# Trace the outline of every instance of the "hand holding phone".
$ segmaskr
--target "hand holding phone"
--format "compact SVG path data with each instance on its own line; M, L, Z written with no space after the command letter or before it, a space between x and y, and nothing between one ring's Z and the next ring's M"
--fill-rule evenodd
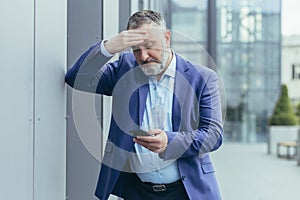
M166 132L162 130L158 129L155 129L147 131L142 130L130 131L130 133L134 136L133 141L134 142L155 153L160 153L164 151L165 151L166 148L168 143L168 137Z

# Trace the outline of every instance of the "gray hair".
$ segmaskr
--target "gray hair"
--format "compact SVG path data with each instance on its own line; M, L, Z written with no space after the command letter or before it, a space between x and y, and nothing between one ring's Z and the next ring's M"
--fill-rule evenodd
M159 12L157 12L150 10L143 10L135 13L129 18L127 26L127 30L132 29L136 29L140 27L145 24L151 24L152 22L158 25L162 28L166 29L166 23L165 21Z

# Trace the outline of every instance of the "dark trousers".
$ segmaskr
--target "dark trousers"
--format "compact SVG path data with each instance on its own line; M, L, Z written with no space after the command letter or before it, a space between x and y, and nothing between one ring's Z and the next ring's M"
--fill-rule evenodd
M125 190L124 199L127 200L189 200L188 196L183 185L182 181L180 180L170 184L159 185L150 183L145 183L140 180L136 174L132 174L133 178L132 180L133 180L132 184L125 186Z

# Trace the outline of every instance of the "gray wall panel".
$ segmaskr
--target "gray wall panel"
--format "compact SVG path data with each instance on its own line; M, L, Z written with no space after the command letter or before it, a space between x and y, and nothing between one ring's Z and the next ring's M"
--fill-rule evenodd
M33 70L34 56L33 52L34 36L33 38L34 26L33 18L34 14L33 0L18 1L18 7L15 1L1 1L0 10L0 22L1 26L0 37L0 89L1 93L0 116L0 134L1 138L0 143L0 155L1 159L0 172L0 199L23 199L28 200L33 198L33 134Z
M67 40L66 25L67 21L66 14L67 9L65 0L60 0L44 1L40 0L36 2L36 30L35 34L36 38L35 47L35 114L36 117L34 146L35 144L34 165L35 170L34 177L34 198L37 200L61 200L65 199L66 178L66 169L65 165L66 155L66 124L65 120L66 110L66 92L64 82L64 76L66 68L66 56Z
M100 167L100 163L89 151L90 142L85 146L82 139L79 134L82 136L90 134L89 121L85 116L84 110L87 110L87 102L95 101L94 105L97 105L94 107L96 114L94 120L100 119L101 123L101 97L96 97L93 95L78 92L74 95L73 90L69 88L68 90L67 107L67 113L68 117L67 124L67 196L69 200L87 200L96 199L94 193ZM71 66L80 55L90 46L102 38L102 0L94 0L90 1L80 0L68 0L68 66ZM78 120L87 127L85 128L86 134L79 128L74 119L72 109L73 103L84 111L78 111L83 120ZM99 150L98 156L101 157L101 138L97 139L100 135L100 129L98 134L94 140L94 147Z

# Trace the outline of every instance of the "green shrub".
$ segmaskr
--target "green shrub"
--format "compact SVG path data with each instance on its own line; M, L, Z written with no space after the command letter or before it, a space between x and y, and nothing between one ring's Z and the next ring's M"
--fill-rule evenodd
M295 113L298 118L298 122L300 125L300 102L299 102L296 108L296 113Z
M293 110L290 100L288 96L288 90L286 86L287 85L282 85L281 88L281 90L279 98L275 106L275 108L269 122L270 122L270 125L296 125L296 117Z

